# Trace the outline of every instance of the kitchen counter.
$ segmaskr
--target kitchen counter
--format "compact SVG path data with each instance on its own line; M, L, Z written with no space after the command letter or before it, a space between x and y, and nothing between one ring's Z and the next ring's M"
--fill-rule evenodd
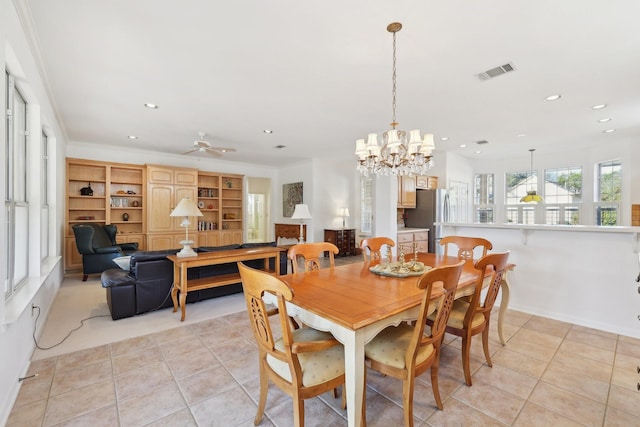
M423 232L426 231L428 232L430 230L427 228L398 228L397 231L398 234L403 233Z

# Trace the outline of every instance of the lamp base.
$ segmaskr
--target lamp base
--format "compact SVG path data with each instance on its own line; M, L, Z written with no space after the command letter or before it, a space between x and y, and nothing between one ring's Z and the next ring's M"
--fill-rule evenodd
M194 242L189 240L184 240L180 242L183 246L183 247L177 254L176 252L176 256L181 257L193 257L197 256L197 253L193 250L191 246L195 243Z

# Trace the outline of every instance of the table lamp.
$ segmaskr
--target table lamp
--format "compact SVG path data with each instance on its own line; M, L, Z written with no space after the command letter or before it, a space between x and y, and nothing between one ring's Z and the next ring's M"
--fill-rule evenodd
M203 216L202 212L198 208L194 201L187 198L183 198L171 213L170 216L174 217L183 215L184 219L180 225L184 227L186 232L185 239L179 243L183 244L183 248L176 254L179 257L185 257L196 256L197 254L192 248L191 246L194 242L188 239L188 228L190 224L189 216Z
M339 216L343 217L342 218L342 227L343 229L346 228L346 217L348 217L350 216L348 208L340 208L339 212Z
M299 243L304 244L303 224L305 219L312 219L311 215L309 211L308 205L304 204L296 204L295 207L294 212L291 218L300 220L300 232Z

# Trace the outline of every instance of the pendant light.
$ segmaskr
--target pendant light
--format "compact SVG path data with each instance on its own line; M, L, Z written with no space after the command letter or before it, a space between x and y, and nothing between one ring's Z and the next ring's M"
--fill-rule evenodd
M531 190L528 190L526 195L520 199L521 204L522 203L538 203L543 202L543 198L541 196L537 195L537 193L535 189ZM531 163L530 170L532 176L533 174L533 153L536 149L529 149L529 150L531 154Z

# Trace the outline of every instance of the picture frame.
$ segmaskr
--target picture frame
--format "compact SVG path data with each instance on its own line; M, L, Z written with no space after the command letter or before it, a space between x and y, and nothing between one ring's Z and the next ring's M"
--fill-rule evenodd
M296 204L300 204L303 203L303 184L304 183L300 182L293 183L283 184L283 217L291 217L295 209Z

